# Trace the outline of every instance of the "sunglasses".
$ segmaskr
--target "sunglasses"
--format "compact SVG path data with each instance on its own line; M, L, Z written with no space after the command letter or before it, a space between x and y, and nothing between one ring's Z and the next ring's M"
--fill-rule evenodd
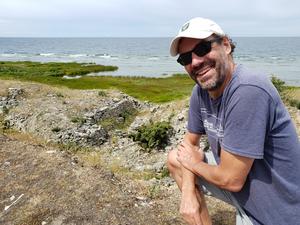
M177 62L183 66L189 65L192 61L192 53L195 53L198 57L202 57L209 53L211 50L212 49L211 46L213 42L220 42L223 38L221 37L206 41L202 41L199 43L190 51L180 54L177 60Z

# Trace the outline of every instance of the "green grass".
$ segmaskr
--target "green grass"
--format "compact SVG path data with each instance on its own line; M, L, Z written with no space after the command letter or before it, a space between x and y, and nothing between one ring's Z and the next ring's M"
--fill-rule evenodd
M161 78L132 77L128 76L127 77L104 76L97 77L83 76L78 79L64 79L63 76L66 75L72 76L79 75L84 75L92 72L107 71L111 71L117 69L117 67L109 66L104 66L92 64L68 63L48 63L26 62L0 62L0 79L10 79L37 82L57 86L64 86L73 89L117 89L125 93L141 100L159 103L180 99L190 95L194 82L185 74L176 74L171 77Z
M280 95L283 101L287 104L298 109L300 109L300 87L286 86L284 81L282 80L281 80L273 75L272 74L271 80L273 84L276 88Z
M59 77L68 76L85 75L89 73L95 72L110 71L114 71L118 69L117 67L113 66L109 66L97 65L93 63L79 63L71 62L67 63L53 62L46 63L25 61L16 62L0 61L0 74L3 75L16 77L21 78L30 78L38 76L41 77Z
M300 109L300 87L286 87L285 92L284 90L285 102L288 102L290 106L294 107L298 109Z

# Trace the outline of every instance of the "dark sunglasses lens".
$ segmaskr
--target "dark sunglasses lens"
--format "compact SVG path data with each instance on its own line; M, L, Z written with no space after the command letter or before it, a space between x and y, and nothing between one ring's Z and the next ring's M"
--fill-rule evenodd
M177 62L184 66L185 66L191 63L192 62L192 51L193 53L195 53L198 57L202 57L209 53L211 50L211 44L214 42L221 40L222 39L214 39L216 40L206 41L202 42L195 46L195 47L191 52L187 52L182 54L178 57Z
M192 59L191 56L191 54L193 53L190 52L182 54L178 57L177 62L183 66L185 66L191 63L192 60L190 59Z
M204 42L202 43L201 43L195 47L193 51L196 55L200 57L204 56L211 51L211 42Z

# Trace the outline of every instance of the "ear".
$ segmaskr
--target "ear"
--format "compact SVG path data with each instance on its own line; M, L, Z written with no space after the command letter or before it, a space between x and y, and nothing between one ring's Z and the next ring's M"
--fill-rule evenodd
M223 40L223 44L226 54L229 55L230 54L232 49L231 48L230 42L228 38L229 37L224 37Z

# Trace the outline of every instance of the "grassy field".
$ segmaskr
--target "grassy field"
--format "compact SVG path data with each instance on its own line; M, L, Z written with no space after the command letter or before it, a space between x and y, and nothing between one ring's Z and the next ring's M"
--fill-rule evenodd
M141 100L159 103L167 102L187 97L190 95L194 82L185 74L176 74L170 77L160 78L153 78L125 76L84 76L90 73L93 73L118 70L118 68L114 66L104 66L91 63L44 63L24 61L22 62L16 62L0 61L0 79L10 79L37 82L57 86L65 86L72 89L116 89ZM285 100L291 105L300 109L300 87L285 87L283 81L273 76L272 82L280 92L284 92ZM64 76L75 77L73 76L82 76L77 79L65 79Z
M12 79L26 81L31 81L58 86L65 86L74 89L117 89L125 93L141 100L159 103L166 102L186 97L190 95L194 83L187 75L181 74L173 75L172 77L160 78L130 77L99 76L95 77L87 76L83 76L89 73L104 71L113 71L117 69L117 67L109 66L104 66L92 64L74 63L49 63L27 62L6 62L2 61L0 64L0 79ZM64 76L75 76L80 74L82 77L78 79L65 79Z

